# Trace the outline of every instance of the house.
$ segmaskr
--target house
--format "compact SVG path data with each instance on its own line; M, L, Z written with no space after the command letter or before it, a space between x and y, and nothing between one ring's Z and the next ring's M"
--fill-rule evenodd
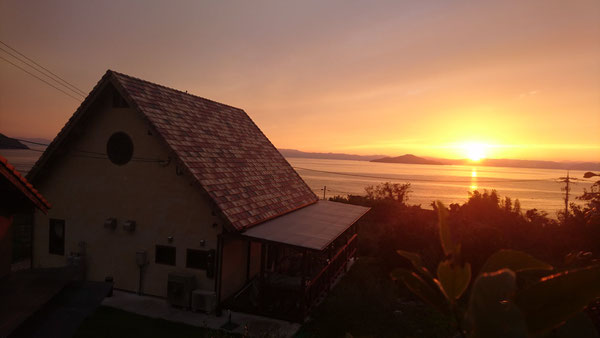
M4 157L0 156L0 278L7 276L11 269L12 257L12 238L10 229L14 216L18 213L28 212L30 209L37 208L40 212L46 214L51 205Z
M108 70L33 167L28 176L56 205L49 213L36 212L34 216L33 267L63 266L68 261L78 260L85 264L88 280L112 280L115 288L166 298L174 305L212 310L216 307L233 306L245 294L260 311L298 319L305 315L348 263L355 251L355 223L369 208L326 201L319 201L317 197L243 110ZM282 287L294 289L294 297L286 296L286 303L277 296Z

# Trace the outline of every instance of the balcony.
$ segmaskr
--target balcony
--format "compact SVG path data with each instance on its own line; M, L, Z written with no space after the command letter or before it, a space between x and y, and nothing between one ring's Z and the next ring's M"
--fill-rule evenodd
M261 273L240 292L227 302L229 308L239 311L256 313L267 316L297 322L303 322L309 312L317 306L325 297L327 293L348 268L355 257L357 248L357 234L350 232L341 235L332 244L322 251L318 251L288 247L276 244L268 244L263 247L265 253L261 267Z

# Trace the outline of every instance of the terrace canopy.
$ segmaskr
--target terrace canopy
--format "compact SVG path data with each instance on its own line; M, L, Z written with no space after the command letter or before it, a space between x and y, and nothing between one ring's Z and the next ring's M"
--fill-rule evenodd
M293 246L315 250L319 251L323 250L351 226L371 208L336 202L320 200L318 202L292 212L257 225L245 231L243 235L252 239L287 244Z

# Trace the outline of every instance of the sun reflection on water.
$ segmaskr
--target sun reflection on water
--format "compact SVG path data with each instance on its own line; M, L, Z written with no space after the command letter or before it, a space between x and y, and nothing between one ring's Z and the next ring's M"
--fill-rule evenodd
M470 187L471 191L474 191L478 189L477 180L477 170L474 166L472 169L471 176L471 185Z

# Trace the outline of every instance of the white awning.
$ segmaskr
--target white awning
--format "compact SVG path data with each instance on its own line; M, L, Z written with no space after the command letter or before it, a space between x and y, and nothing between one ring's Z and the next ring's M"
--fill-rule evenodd
M366 207L330 201L319 200L318 202L295 211L257 225L245 231L243 235L250 238L280 243L317 250L322 250L326 247L344 232L370 209Z

